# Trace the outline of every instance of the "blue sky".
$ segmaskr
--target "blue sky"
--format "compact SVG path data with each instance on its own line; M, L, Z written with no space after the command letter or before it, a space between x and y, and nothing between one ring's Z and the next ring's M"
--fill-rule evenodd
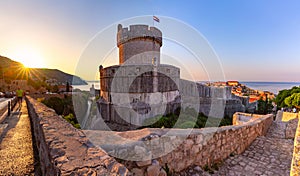
M198 1L162 1L143 0L128 1L104 0L100 1L92 0L88 1L84 0L52 0L46 1L0 0L0 54L22 62L26 62L30 66L40 66L60 69L70 73L74 73L82 53L90 40L100 31L106 27L123 19L146 15L153 15L171 17L182 21L199 31L208 41L214 49L221 61L226 79L246 81L300 81L300 58L300 12L300 1L258 0L251 1L233 0L220 1L214 0ZM86 79L93 79L89 78L83 76ZM170 31L161 31L165 33Z

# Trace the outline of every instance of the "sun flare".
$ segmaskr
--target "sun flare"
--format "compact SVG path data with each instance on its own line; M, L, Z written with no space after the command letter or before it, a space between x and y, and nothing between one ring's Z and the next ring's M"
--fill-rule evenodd
M20 62L25 66L23 67L32 68L43 68L45 67L45 63L42 55L37 50L31 49L24 49L20 50L16 50L18 51L16 52L14 58L16 61Z

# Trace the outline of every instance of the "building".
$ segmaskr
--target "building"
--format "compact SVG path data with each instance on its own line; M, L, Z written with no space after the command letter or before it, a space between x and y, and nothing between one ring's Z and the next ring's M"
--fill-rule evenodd
M95 87L93 83L92 86L90 89L90 96L92 97L96 97L100 96L100 89L95 89Z
M60 93L67 92L67 87L69 86L65 85L58 85L58 92ZM69 92L72 92L73 88L70 84L69 87Z
M237 81L227 81L227 85L230 86L237 86L241 84Z

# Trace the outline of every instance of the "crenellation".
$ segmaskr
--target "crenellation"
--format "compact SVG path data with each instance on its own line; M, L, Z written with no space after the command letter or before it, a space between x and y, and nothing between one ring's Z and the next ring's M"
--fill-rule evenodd
M117 45L118 47L123 44L132 40L138 39L136 40L143 39L149 39L156 42L161 46L162 46L162 32L158 29L154 27L150 27L150 29L148 25L130 25L129 30L127 29L129 28L122 28L122 30L118 30L117 35Z

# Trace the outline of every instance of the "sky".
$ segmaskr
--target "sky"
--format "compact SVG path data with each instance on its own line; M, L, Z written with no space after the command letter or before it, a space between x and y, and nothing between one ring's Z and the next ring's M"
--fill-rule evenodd
M249 1L243 0L228 0L224 1L212 0L197 0L193 1L185 0L132 0L128 1L120 0L48 0L42 1L36 0L0 0L0 55L19 61L30 67L39 67L56 68L68 73L75 74L87 80L96 80L98 75L84 74L90 70L97 72L99 64L106 66L118 63L117 47L115 45L111 53L101 53L102 49L106 42L116 45L116 25L119 21L124 25L129 25L130 19L142 16L148 16L144 23L152 26L151 16L156 14L161 20L159 24L155 23L156 27L162 30L163 36L171 36L172 32L186 38L194 47L180 48L180 39L176 42L164 39L162 50L162 55L172 55L173 59L168 60L168 57L162 57L162 62L177 66L182 69L182 77L189 79L188 73L196 80L215 79L224 80L257 81L291 81L300 82L300 12L300 1L294 0L253 0ZM198 32L215 53L213 64L208 63L210 57L202 56L207 59L198 65L193 64L192 52L198 52L201 44L194 41L195 33L175 33L176 29L167 20L172 19L174 23L183 24ZM216 72L222 73L224 77L204 77L208 73ZM89 60L83 60L84 56L90 56L96 64L87 64L83 66ZM111 28L110 35L105 36L103 31ZM140 18L137 22L142 23L144 18ZM104 54L108 59L102 59ZM98 39L99 49L97 44Z

